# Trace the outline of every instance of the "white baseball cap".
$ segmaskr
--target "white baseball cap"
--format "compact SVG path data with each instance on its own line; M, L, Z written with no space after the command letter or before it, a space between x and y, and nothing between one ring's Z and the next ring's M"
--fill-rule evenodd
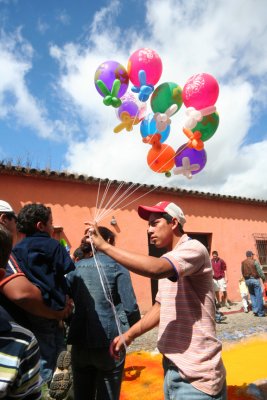
M15 213L10 204L7 202L3 200L0 200L0 213L11 213L15 214Z
M173 217L173 218L177 218L178 222L183 226L185 224L186 220L185 216L181 208L176 205L175 203L164 201L158 203L154 206L149 207L147 206L139 206L138 209L138 213L141 218L146 220L150 220L149 219L151 213L166 213Z

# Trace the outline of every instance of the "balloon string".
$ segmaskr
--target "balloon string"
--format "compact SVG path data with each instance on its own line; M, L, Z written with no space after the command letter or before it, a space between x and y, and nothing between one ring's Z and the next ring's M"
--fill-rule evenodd
M114 197L116 197L117 194L123 186L124 185L124 181L123 183L122 181L116 190L110 198L108 202L104 205L106 206L104 207L102 212L98 213L96 220L95 218L96 222L98 219L98 221L102 218L105 213L107 208L110 204L112 201ZM114 201L113 206L115 203Z
M100 190L101 183L101 179L99 179L98 190L97 192L96 203L94 218L95 221L96 219L99 208L98 205Z
M110 186L111 185L111 181L109 180L107 184L103 195L101 201L99 208L101 208L103 203L104 202ZM96 217L97 219L97 214Z
M109 180L103 195L100 205L97 204L97 210L95 217L95 221L98 223L112 213L113 215L118 213L119 211L132 204L146 195L157 189L160 185L156 186L152 189L135 199L130 201L122 206L122 202L123 203L133 195L136 191L144 186L144 184L136 184L132 183L124 192L118 195L118 194L121 189L126 183L122 182L105 205L102 207L103 203L107 196L108 191L111 185L111 181ZM166 165L173 159L178 155L188 146L188 142L180 148L180 149L176 151L175 155L171 158L154 172L157 173ZM158 155L149 165L149 168L167 149L166 147L161 151L160 151ZM116 207L120 206L120 210L114 211L115 205ZM137 117L139 110L137 110L136 114L133 120L134 121ZM99 210L102 208L102 211ZM133 121L132 124L133 127Z
M120 210L114 211L113 208L120 205L127 199L135 193L138 189L142 188L145 184L136 184L132 183L114 202L110 204L111 200L107 203L104 210L100 213L99 213L97 219L96 217L96 222L98 223L103 219L112 213L114 215L118 213L121 210L142 198L146 195L157 189L161 185L158 185L142 195L127 203L120 207ZM178 150L180 151L176 151L175 155L156 171L154 172L157 172L165 166L170 160L174 158L178 155L187 147L188 147L188 143L186 143ZM115 196L123 186L126 183L122 182L119 187L113 195L112 200ZM166 149L166 148L160 153L161 156ZM109 205L109 209L107 209L108 204ZM157 161L155 159L153 162ZM105 193L105 198L106 196L106 191ZM129 191L132 190L132 192ZM109 186L110 188L110 183Z

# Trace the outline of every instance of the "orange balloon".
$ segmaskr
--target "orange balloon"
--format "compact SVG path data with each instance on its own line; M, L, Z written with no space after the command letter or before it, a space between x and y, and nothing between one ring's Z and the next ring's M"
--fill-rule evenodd
M169 171L174 167L175 163L174 159L175 157L175 153L174 149L170 146L165 144L161 144L160 148L156 147L158 148L152 147L149 151L147 157L147 162L149 167L155 172L160 173L164 173Z
M173 168L175 163L174 159L175 157L175 153L174 149L170 146L165 144L160 143L161 135L157 133L152 135L147 135L143 140L144 143L148 143L153 147L149 151L147 157L147 161L148 165L154 172L163 173L169 172Z

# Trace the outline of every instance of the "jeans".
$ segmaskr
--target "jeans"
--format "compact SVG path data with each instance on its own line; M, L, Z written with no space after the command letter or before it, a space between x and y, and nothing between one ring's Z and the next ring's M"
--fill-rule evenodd
M226 381L224 384L223 388L219 394L215 395L209 395L199 390L194 387L187 381L183 379L180 375L178 368L171 364L166 357L163 358L164 378L164 399L167 400L227 400L227 394Z
M40 350L40 374L42 378L45 383L49 383L51 381L54 371L56 367L57 358L60 352L66 349L64 338L64 330L59 325L59 321L51 320L44 318L32 315L29 317L30 323L30 329L34 334L38 342Z
M247 286L249 291L251 300L253 314L258 315L260 317L266 316L265 315L263 300L263 295L261 285L259 279L254 278L250 278L245 280Z
M72 357L74 400L119 400L120 394L121 384L125 360L125 354L123 354L120 360L113 359L109 354L109 348L92 348L92 349L77 345L72 345L71 353Z

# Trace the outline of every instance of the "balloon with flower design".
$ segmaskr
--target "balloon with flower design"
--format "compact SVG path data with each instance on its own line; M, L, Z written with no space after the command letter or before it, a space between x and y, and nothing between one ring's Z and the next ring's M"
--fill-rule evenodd
M144 102L147 101L150 96L154 90L154 86L159 80L161 76L162 72L162 63L161 59L155 50L148 48L142 48L137 50L129 57L127 69L130 81L133 83L133 92L138 93L139 100Z
M108 106L110 105L116 108L120 106L121 102L120 98L126 93L128 86L129 82L129 78L126 70L123 65L116 61L106 61L100 64L95 73L95 86L100 95L104 98L103 103Z

